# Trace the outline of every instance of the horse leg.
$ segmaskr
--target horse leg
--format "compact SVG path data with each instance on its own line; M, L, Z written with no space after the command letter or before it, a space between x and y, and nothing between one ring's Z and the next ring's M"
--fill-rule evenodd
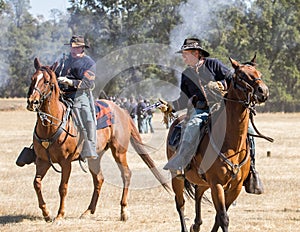
M96 207L99 197L102 185L103 185L104 179L101 168L101 159L105 151L104 151L100 154L98 154L98 158L96 160L90 159L88 161L90 173L91 173L93 180L94 189L91 201L89 205L87 210L80 216L81 220L82 218L86 218L90 215L95 213Z
M200 227L202 223L201 214L201 202L204 192L209 188L205 187L201 187L196 185L195 190L195 208L196 216L194 220L194 224L191 226L190 231L191 232L198 232L200 231Z
M226 210L228 210L228 209L232 203L236 200L241 191L243 184L242 182L241 184L240 184L235 188L230 189L226 191L225 192L225 202Z
M172 180L172 188L175 194L175 197L176 209L178 213L180 219L181 227L181 231L184 232L188 232L186 225L185 219L184 210L185 201L183 193L184 193L184 180L174 177Z
M121 175L123 183L123 190L120 204L121 206L121 221L127 221L129 217L129 212L127 208L128 203L127 201L128 193L131 177L131 170L129 169L126 157L126 151L121 151L123 152L117 151L117 150L115 147L111 148L115 161L116 161L121 172Z
M62 169L61 180L59 188L60 200L60 204L57 216L56 216L55 220L59 220L63 218L65 214L65 199L67 194L68 186L68 181L70 176L71 170L71 162L67 160L65 162L61 164Z
M217 213L216 212L215 222L213 227L211 231L213 232L217 232L219 227L221 227L223 232L228 232L229 220L225 205L225 195L224 190L221 184L213 184L211 187L211 193L214 205Z
M47 162L43 161L38 158L37 157L36 164L36 174L33 183L34 189L35 189L38 200L39 207L42 211L43 216L45 221L47 222L51 222L52 221L50 215L50 214L46 206L46 204L43 198L42 193L42 180L46 174L50 167L50 166L49 162Z

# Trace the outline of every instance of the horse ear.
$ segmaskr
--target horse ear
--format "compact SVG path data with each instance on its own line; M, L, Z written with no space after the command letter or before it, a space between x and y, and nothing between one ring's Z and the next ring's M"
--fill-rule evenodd
M57 69L58 63L59 62L55 62L50 68L53 72L54 71Z
M34 61L34 66L36 70L40 69L41 65L41 63L40 63L38 58L35 58Z
M251 61L251 63L256 64L256 52L255 52L254 56Z
M236 69L239 67L239 63L235 60L230 57L229 58L229 59L231 63L233 68Z

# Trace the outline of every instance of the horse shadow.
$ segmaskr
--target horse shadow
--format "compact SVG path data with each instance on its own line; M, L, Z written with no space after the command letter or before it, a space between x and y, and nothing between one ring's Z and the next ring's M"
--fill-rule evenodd
M6 215L4 216L0 216L0 225L3 225L15 223L19 223L23 221L23 220L38 221L42 220L42 218L40 217L38 217L30 215Z

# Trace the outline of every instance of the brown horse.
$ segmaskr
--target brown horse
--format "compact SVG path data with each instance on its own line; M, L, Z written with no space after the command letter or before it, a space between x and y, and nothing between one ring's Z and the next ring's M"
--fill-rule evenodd
M235 71L226 97L224 97L225 107L223 111L211 121L211 128L208 126L208 132L203 137L195 155L189 166L185 171L185 180L176 177L172 179L172 187L175 194L176 207L181 221L181 231L188 232L184 218L184 188L187 192L194 183L193 194L195 201L195 217L194 222L189 231L198 232L202 223L201 214L201 200L206 190L210 188L212 199L216 212L215 222L211 231L216 232L220 226L224 232L228 232L229 218L227 212L228 209L238 196L242 188L244 180L248 177L250 162L247 139L247 134L249 118L249 111L253 108L255 104L264 102L268 99L269 92L267 87L261 78L261 73L254 67L256 55L251 61L245 64L241 64L230 58L231 63ZM175 126L183 120L184 116L175 120L171 127L168 136L168 141L174 130ZM167 146L167 156L169 160L175 153L168 143Z
M80 152L82 148L82 139L72 118L66 105L60 101L60 90L54 70L58 64L50 66L42 66L37 58L34 61L34 66L36 70L31 79L31 83L27 97L27 109L31 111L37 112L37 119L34 132L33 142L34 150L36 154L36 172L34 180L34 187L37 195L39 206L46 221L51 221L50 215L42 195L42 181L48 170L54 163L58 163L61 168L61 180L59 188L60 202L58 213L55 220L63 218L65 214L65 199L67 194L68 182L71 171L71 162L80 159ZM138 131L135 126L133 121L127 112L112 102L103 100L110 108L114 116L115 123L107 128L97 130L97 153L99 157L95 160L88 160L90 173L92 174L94 189L90 204L82 216L86 216L94 214L102 185L104 181L100 165L100 160L106 149L110 148L113 156L120 170L123 182L123 192L121 200L121 220L128 220L127 205L127 201L128 189L130 184L131 172L128 166L126 155L127 150L130 141L135 150L141 157L161 184L168 190L168 187L159 171L145 149Z

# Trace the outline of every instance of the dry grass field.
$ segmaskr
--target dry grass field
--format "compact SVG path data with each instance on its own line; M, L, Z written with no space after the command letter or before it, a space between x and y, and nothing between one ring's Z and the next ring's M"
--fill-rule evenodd
M43 220L32 183L35 171L35 165L27 165L21 168L15 165L16 158L23 147L31 144L33 128L35 123L36 114L25 110L26 99L1 99L0 104L0 201L0 231L23 231L101 231L105 232L116 231L133 232L180 231L180 224L174 202L174 196L167 193L153 178L146 166L136 153L130 149L128 156L128 161L133 174L129 198L130 219L126 222L121 222L119 218L120 208L119 203L121 195L120 175L116 165L112 159L109 151L105 155L102 164L106 181L103 186L96 212L90 219L78 219L88 206L92 192L92 183L90 175L82 171L78 162L74 162L69 184L69 189L66 202L66 218L58 223L47 223ZM276 139L273 144L261 139L256 139L257 149L257 168L265 185L265 193L261 195L250 195L243 190L237 200L235 205L229 209L230 224L229 228L230 232L252 231L275 232L295 232L300 231L300 158L299 151L300 129L300 114L278 114L258 114L255 118L256 125L262 133ZM161 114L156 114L154 119L155 133L142 135L145 142L157 149L148 149L160 169L165 163L165 140L167 131L161 123ZM59 203L58 187L61 175L50 169L43 181L43 191L45 199L52 216L56 215ZM213 206L207 203L203 205L203 223L201 231L210 231L215 215ZM194 216L194 203L191 199L186 204L186 214L188 226L192 224ZM267 158L267 151L271 151L271 156Z

